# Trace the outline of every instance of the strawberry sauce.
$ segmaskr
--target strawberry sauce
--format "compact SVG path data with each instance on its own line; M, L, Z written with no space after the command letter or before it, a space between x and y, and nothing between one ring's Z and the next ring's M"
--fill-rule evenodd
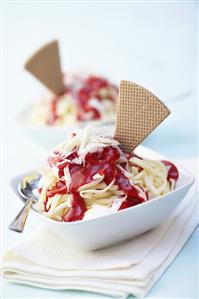
M57 194L70 194L72 198L71 203L71 207L66 214L62 216L62 221L68 221L66 222L81 220L84 216L84 214L87 210L85 202L78 191L81 186L92 183L96 180L95 175L103 176L103 180L107 185L114 181L114 183L126 196L125 200L121 201L121 205L119 210L125 209L139 204L149 199L148 191L143 188L133 185L125 175L125 170L129 170L130 160L133 156L142 159L134 154L128 154L123 156L126 157L126 162L120 162L121 154L118 149L112 146L106 146L102 150L86 154L84 161L81 163L78 159L78 149L74 148L72 152L68 155L62 155L58 152L54 152L54 156L48 159L49 166L58 168L59 181L51 189L46 191L46 199L44 203L45 211L49 211L46 206L49 198ZM178 171L175 165L168 161L162 161L168 170L167 180L169 181L172 179L176 181L178 179L179 175ZM64 174L65 167L68 167L71 179L71 184L67 190Z
M176 181L177 181L179 177L179 173L177 167L172 163L170 161L162 160L162 163L168 168L168 172L167 179L169 181L172 179Z
M59 117L57 111L57 106L60 100L63 95L70 94L74 100L74 104L77 108L77 113L76 117L78 121L97 120L101 118L100 112L90 104L91 99L95 98L96 100L100 102L106 99L111 101L115 101L118 93L118 88L110 83L105 79L101 77L94 76L90 76L84 79L82 78L80 83L78 80L78 83L74 81L70 86L66 86L63 94L56 96L51 100L50 107L50 115L47 121L47 125L54 125ZM115 95L113 97L113 90ZM104 93L105 90L105 95Z
M52 189L47 191L45 204L45 209L47 212L46 206L48 199L56 194L72 194L72 207L62 218L63 221L76 221L82 219L87 209L84 200L80 195L77 189L83 185L91 183L95 181L94 176L97 174L104 177L104 181L108 186L114 179L114 184L118 186L118 189L123 191L127 195L127 199L122 203L120 209L123 209L144 202L144 198L140 196L135 186L133 186L123 172L117 165L120 158L120 153L115 147L107 146L101 151L89 153L85 156L85 161L81 165L74 162L73 160L78 157L77 149L67 156L62 156L57 152L54 157L50 157L48 160L49 165L57 167L60 179ZM69 190L67 190L64 177L64 168L68 166L71 178L71 182ZM127 167L128 159L124 169ZM130 160L130 155L127 156Z

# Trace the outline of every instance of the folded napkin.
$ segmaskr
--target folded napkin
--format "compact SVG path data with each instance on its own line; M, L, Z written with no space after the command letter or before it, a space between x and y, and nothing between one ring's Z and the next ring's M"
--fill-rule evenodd
M145 296L155 283L161 276L180 251L188 239L198 223L198 192L195 185L183 201L168 219L162 224L156 228L124 244L110 248L91 252L87 252L79 251L69 246L66 241L50 231L46 226L39 227L31 236L27 237L8 250L3 257L2 270L3 277L10 281L20 283L51 289L74 289L91 291L109 295L116 297L124 298L131 294L140 297Z

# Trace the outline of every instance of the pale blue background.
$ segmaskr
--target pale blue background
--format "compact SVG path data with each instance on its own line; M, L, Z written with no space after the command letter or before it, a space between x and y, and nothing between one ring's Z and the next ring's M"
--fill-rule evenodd
M122 79L132 80L150 89L162 99L172 109L172 114L167 121L150 136L144 143L150 147L172 158L192 158L197 156L197 112L197 83L196 79L197 71L197 4L193 2L187 3L141 3L107 4L103 3L61 4L38 4L3 4L3 13L4 97L4 119L5 169L4 173L5 183L3 213L4 211L4 250L22 237L6 229L8 224L20 206L11 193L8 184L9 178L24 170L32 168L41 162L47 152L26 138L16 126L15 117L29 102L44 91L43 87L21 68L24 62L33 51L44 43L55 38L59 38L61 47L63 66L65 70L74 70L85 69L105 74L117 82ZM198 231L196 231L180 254L148 296L152 298L196 298L198 283L197 275L198 265ZM3 297L8 298L56 298L106 298L103 296L90 294L83 292L55 292L11 284L3 283ZM36 224L34 218L30 217L25 233L29 234ZM28 150L32 155L27 155Z

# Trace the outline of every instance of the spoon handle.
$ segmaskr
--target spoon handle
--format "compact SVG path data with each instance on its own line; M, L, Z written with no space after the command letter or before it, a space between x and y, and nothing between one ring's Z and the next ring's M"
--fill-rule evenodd
M26 202L22 209L21 210L16 216L10 224L9 227L9 229L17 232L23 232L24 228L27 218L27 217L32 206L35 201L35 199L33 198L29 198Z

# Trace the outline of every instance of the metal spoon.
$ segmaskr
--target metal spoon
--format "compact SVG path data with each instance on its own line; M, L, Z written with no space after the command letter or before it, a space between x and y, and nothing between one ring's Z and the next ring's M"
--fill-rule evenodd
M38 196L34 194L33 190L37 189L39 180L40 178L40 174L38 173L33 173L25 177L19 182L17 187L19 195L23 200L25 203L23 207L10 224L8 229L18 232L23 232L27 217L32 206L32 205L38 201Z

